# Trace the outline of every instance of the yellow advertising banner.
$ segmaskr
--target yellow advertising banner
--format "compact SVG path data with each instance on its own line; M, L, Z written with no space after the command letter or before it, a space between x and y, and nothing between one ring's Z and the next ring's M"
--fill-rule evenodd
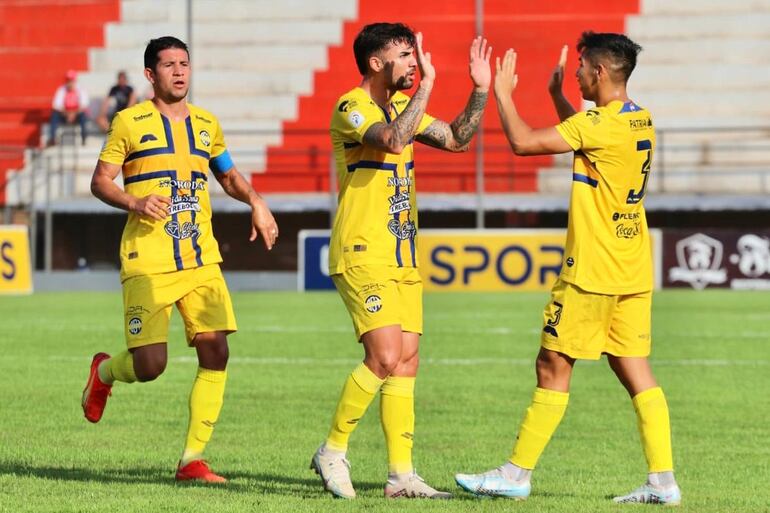
M32 282L28 233L28 227L21 225L0 225L0 294L28 294L32 292Z
M549 291L558 276L561 268L566 238L566 229L538 229L440 230L424 229L419 231L419 261L425 291ZM660 230L650 230L654 246L653 254L656 278L660 276Z

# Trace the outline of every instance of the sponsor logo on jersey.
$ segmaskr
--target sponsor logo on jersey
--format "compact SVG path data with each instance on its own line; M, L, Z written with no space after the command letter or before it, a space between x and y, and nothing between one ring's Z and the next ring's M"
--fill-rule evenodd
M212 121L206 118L196 114L195 117L195 119L203 122L208 124L212 123Z
M136 335L140 333L142 329L142 323L141 319L137 317L132 317L128 322L128 330L131 335Z
M156 136L153 134L149 133L143 135L140 140L140 144L147 142L153 141L157 141L158 140Z
M382 306L382 301L379 295L372 295L368 296L365 300L365 306L367 311L371 313L375 313L381 310Z
M133 120L136 122L151 118L154 114L153 112L149 112L151 113L142 114L144 115L133 116Z
M365 121L365 117L358 111L354 110L349 112L347 118L350 124L355 128L359 128Z
M201 130L199 133L199 137L201 144L205 147L209 147L211 143L211 138L209 132L205 130Z
M397 239L404 240L409 240L415 237L417 230L414 222L410 220L403 223L401 223L396 219L390 219L387 226L390 233L394 235Z
M573 258L574 257L568 257L566 261L566 263L568 267L572 267L573 266L575 262Z
M624 213L614 212L612 218L613 221L616 222L620 220L628 220L635 221L641 218L641 212L634 212Z
M633 119L629 120L629 126L632 131L642 130L653 127L652 120L648 118L649 119Z
M165 224L164 229L168 235L178 240L182 240L190 238L194 238L199 236L199 225L191 222L186 222L180 225L180 223L176 221L170 221Z
M628 224L622 223L616 225L616 237L618 238L633 239L641 233L641 223L637 222Z
M200 181L182 180L164 179L159 182L159 187L164 188L175 188L183 190L196 190L205 191L205 182Z
M412 184L412 177L388 177L387 184L390 187L403 187L410 188Z
M341 102L337 109L341 112L346 112L350 109L355 108L358 104L356 100L346 100L342 102Z
M411 209L410 202L410 197L409 193L400 193L390 196L388 199L390 203L389 214L395 214L403 211L407 211Z
M186 195L176 195L172 197L172 204L169 208L169 214L175 214L180 212L189 211L200 212L201 208L199 202L199 197Z

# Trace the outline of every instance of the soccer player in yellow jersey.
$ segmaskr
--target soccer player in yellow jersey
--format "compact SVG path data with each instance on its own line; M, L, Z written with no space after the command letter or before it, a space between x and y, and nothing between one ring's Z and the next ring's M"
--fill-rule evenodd
M511 96L517 84L515 51L508 50L501 64L498 57L495 91L501 121L512 148L517 155L538 155L574 152L573 178L565 252L561 275L553 287L551 300L545 308L541 347L536 363L537 386L509 460L503 466L482 474L456 476L457 484L474 494L525 499L530 493L530 474L567 409L571 373L576 359L597 359L605 353L612 369L633 400L649 472L647 483L627 495L614 498L618 502L678 504L682 498L673 474L668 407L663 393L656 382L647 359L651 345L650 331L651 291L653 287L652 250L643 205L656 138L650 113L630 100L625 87L641 48L622 34L585 32L579 41L580 63L576 75L583 98L596 103L596 107L577 114L562 93L562 80L567 50L566 46L548 87L562 123L554 127L532 130L520 117Z
M312 458L311 467L319 473L327 489L337 497L355 498L346 457L349 436L379 390L381 394L380 413L388 451L389 474L385 490L385 497L413 497L449 498L450 494L433 489L414 472L411 453L414 428L414 385L419 363L418 349L422 325L422 284L417 268L417 216L413 140L452 152L466 151L481 119L492 77L489 62L491 50L480 36L470 46L470 73L473 89L465 108L451 124L431 117L425 111L436 78L429 53L423 53L421 36L402 24L378 23L364 26L354 42L355 61L363 78L360 86L342 95L332 110L331 133L340 187L339 202L330 242L330 274L353 321L356 336L363 346L365 358L346 379L327 438ZM413 87L419 70L419 86L411 98L400 91Z
M212 232L208 167L229 196L251 205L251 241L261 235L268 250L272 248L278 235L278 228L267 205L235 168L226 146L218 120L208 112L186 102L191 74L188 50L186 44L172 36L150 40L144 55L145 75L154 89L154 98L116 114L92 178L91 188L94 195L109 205L128 211L128 218L121 241L120 252L124 307L124 325L127 350L112 357L102 352L94 356L82 401L85 417L92 422L99 422L114 382L145 382L155 380L166 368L168 325L172 307L176 304L184 322L187 343L197 351L199 366L189 400L189 424L185 447L177 469L176 479L220 483L224 478L212 472L203 458L203 451L211 436L222 406L229 350L226 336L237 329L228 290L218 265L222 260ZM124 189L112 182L122 172Z

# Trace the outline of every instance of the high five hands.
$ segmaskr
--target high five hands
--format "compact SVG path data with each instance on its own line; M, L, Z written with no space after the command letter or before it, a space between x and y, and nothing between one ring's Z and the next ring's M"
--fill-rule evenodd
M516 87L518 82L518 76L516 72L517 55L514 49L508 49L505 53L501 63L500 57L496 57L496 72L494 88L496 96L503 98L509 98L512 94ZM562 92L563 81L568 52L568 45L562 47L558 63L554 69L548 83L548 90L551 95L555 95Z
M470 76L475 88L479 92L487 92L491 83L491 74L490 59L492 51L492 47L487 45L487 40L481 36L477 36L473 41L470 47L470 55L469 68Z
M562 88L564 76L564 72L567 60L568 46L566 45L562 47L560 57L557 65L553 71L548 84L548 91L552 96L562 93Z

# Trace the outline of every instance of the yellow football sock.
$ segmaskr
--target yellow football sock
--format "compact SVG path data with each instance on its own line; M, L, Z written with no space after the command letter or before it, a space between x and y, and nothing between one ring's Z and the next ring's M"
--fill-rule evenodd
M554 391L536 387L531 404L528 408L520 429L512 454L509 460L513 464L525 469L534 469L539 458L563 417L567 407L569 397L569 393Z
M643 447L650 473L673 471L669 411L663 391L659 386L644 391L636 395L632 400L637 416L639 430Z
M325 444L329 449L342 452L346 452L350 435L372 401L377 392L383 384L383 380L376 376L365 364L361 363L355 368L347 379L344 386L332 421L332 425Z
M222 407L227 375L226 371L211 370L199 367L191 392L189 403L190 418L185 448L181 464L185 465L189 462L200 458L211 437Z
M414 397L415 377L403 377L389 376L385 381L381 390L381 421L387 444L389 468L389 474L405 474L413 471L412 452L415 420L414 407Z
M133 357L132 353L126 350L100 363L98 370L99 377L102 382L106 384L112 384L116 381L127 383L134 383L137 379L133 365Z

